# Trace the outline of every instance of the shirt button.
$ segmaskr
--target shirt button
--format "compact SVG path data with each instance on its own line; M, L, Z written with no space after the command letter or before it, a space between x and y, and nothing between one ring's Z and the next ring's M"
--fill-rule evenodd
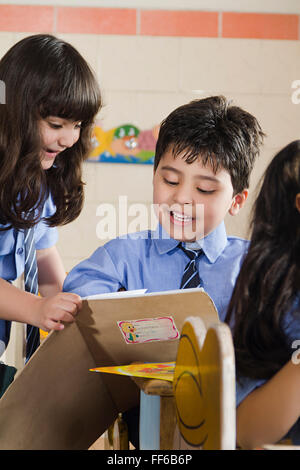
M20 255L23 253L23 248L18 248L17 250L17 254Z

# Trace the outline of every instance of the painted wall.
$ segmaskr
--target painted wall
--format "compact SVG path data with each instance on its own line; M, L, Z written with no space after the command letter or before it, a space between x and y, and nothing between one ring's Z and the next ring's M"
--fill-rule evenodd
M152 9L171 10L182 10L225 11L248 12L286 13L300 13L300 5L298 0L266 0L184 0L184 2L181 0L13 0L11 3L6 0L0 0L0 4L7 4L9 3L21 5L41 5L64 6L76 6L99 7L122 8Z
M72 2L60 0L49 2L20 0L10 4L0 1L0 57L19 39L32 33L51 32L72 43L84 56L95 70L101 86L104 104L99 116L104 130L129 122L142 129L148 129L157 124L174 108L194 98L222 93L247 110L256 115L268 136L261 156L253 172L248 203L236 218L228 216L226 223L229 234L246 236L255 187L266 166L276 151L292 140L300 137L300 105L298 99L296 80L300 80L299 1L281 2L191 1L182 2L134 1L80 1ZM86 184L86 199L83 212L75 222L60 229L59 248L67 270L93 252L95 248L106 241L97 236L99 205L105 203L114 205L118 217L121 196L127 200L128 212L134 203L143 203L150 208L152 196L152 167L148 165L137 165L86 163L84 167L84 177ZM120 229L122 234L125 230L124 225ZM129 222L135 219L131 216Z

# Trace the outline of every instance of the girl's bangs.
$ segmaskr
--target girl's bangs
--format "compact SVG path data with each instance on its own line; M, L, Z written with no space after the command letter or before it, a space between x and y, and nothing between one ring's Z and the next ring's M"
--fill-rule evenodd
M54 86L41 101L41 105L39 107L39 113L42 118L46 118L48 116L56 116L76 122L79 121L88 123L92 121L99 109L101 101L99 90L94 84L82 81L81 82L75 80L68 86L64 85L61 89L58 89Z

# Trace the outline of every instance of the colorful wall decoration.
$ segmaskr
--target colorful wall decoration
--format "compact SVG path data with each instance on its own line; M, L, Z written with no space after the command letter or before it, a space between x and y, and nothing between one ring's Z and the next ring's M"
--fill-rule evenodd
M154 161L155 147L158 135L159 125L147 130L141 130L134 125L130 124L124 124L106 131L96 124L94 128L92 139L93 149L89 157L88 161L98 162L121 163L153 164Z

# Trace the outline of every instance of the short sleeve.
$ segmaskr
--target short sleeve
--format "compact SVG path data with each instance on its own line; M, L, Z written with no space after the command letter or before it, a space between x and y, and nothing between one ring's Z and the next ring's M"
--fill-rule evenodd
M18 266L16 260L16 252L19 248L18 243L20 237L17 231L12 228L4 231L0 231L0 278L10 281L15 280L18 276L20 269L22 273L22 266L24 265L24 261L21 260L22 256L23 255L19 256L20 262Z
M14 250L15 242L14 232L13 229L10 229L6 231L0 231L0 256L3 256L9 254Z
M264 379L255 379L247 377L241 377L237 379L236 384L236 406L237 406L253 391L257 388L263 385L267 381Z
M51 217L55 213L56 209L50 194L43 206L43 210L41 215L41 219L36 226L35 237L36 248L37 250L48 248L56 244L58 239L58 231L56 227L49 227L45 219Z

